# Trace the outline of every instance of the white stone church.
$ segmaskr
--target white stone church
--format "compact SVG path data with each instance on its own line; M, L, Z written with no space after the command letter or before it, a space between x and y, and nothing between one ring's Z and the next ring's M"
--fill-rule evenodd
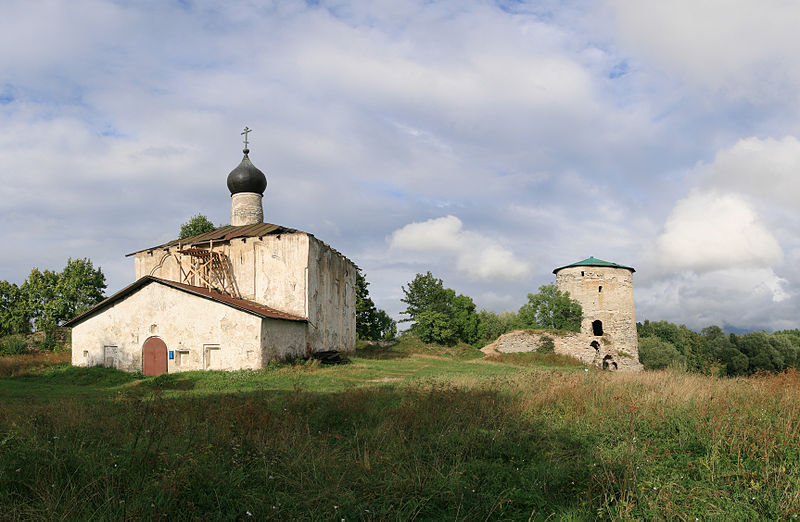
M72 328L72 364L78 366L102 365L147 375L206 369L228 370L261 368L271 360L306 356L325 351L351 352L355 350L355 287L357 266L350 260L309 233L263 222L262 197L267 185L266 176L250 162L246 139L242 162L228 175L227 184L232 197L231 224L204 234L151 247L127 255L134 257L136 281L64 325Z

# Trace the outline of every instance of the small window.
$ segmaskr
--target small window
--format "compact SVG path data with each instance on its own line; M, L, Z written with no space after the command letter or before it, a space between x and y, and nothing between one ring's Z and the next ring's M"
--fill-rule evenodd
M584 271L581 271L581 275L582 277L586 274L585 273Z
M83 356L84 358L88 358L89 354L88 350L84 350L83 352Z
M601 284L598 288L598 293L601 293L603 288Z
M188 349L180 349L175 351L175 356L176 366L181 367L189 362L190 352Z
M600 346L598 342L595 340L590 343L590 346L596 350L594 351L599 351Z

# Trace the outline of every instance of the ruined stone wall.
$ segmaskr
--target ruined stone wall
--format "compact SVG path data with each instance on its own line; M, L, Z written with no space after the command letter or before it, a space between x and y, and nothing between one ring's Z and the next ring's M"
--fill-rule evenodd
M608 267L577 266L560 269L556 275L556 286L563 292L569 292L571 298L575 299L582 305L583 313L581 332L588 344L595 341L619 354L629 354L638 366L638 337L635 317L632 272L627 269ZM594 321L600 321L602 328L602 334L597 335L593 326ZM616 360L616 356L609 352L612 357Z
M142 352L144 343L151 337L159 337L174 354L174 359L168 361L168 373L206 369L230 370L262 367L262 318L230 307L153 282L99 313L81 322L72 329L72 364L78 366L110 366L125 371L142 371ZM289 321L273 321L285 323Z
M569 356L579 360L588 366L593 366L610 370L631 371L640 371L642 367L638 360L638 356L618 349L612 344L608 338L599 338L583 333L546 330L517 330L503 335L492 343L481 349L485 354L500 353L514 353L539 351L548 339L552 341L554 352L560 354Z
M355 320L355 297L356 266L343 256L315 238L310 237L308 269L309 297L309 344L312 351L321 351L334 350L342 352L355 352L356 329Z

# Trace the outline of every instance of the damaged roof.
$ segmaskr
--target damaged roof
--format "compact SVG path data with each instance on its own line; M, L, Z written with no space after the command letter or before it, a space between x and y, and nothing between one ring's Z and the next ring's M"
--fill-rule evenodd
M187 238L173 240L163 244L143 249L127 254L126 257L142 252L159 249L167 249L170 247L179 245L186 246L205 244L211 242L224 242L239 238L254 237L259 237L269 235L275 235L287 233L305 233L301 231L269 223L258 223L253 225L235 226L229 225L218 228L212 231Z
M307 322L307 319L274 309L256 302L234 297L212 290L149 276L145 276L132 283L85 312L67 321L63 326L71 327L98 313L129 296L150 283L158 283L196 296L214 301L262 318L279 319L293 321Z
M227 242L234 239L296 233L308 235L317 239L314 235L300 230L269 223L257 223L257 224L238 226L226 225L209 232L186 238L173 240L163 244L129 253L124 257L129 257L139 253L160 249L165 250L178 245L182 247L205 245L210 243ZM329 248L335 253L346 259L358 268L354 262L323 241L322 244Z

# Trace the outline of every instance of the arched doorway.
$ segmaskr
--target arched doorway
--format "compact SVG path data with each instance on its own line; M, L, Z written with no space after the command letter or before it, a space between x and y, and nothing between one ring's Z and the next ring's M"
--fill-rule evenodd
M595 336L602 336L603 334L603 328L602 321L598 320L596 320L592 322L592 328L594 337Z
M143 374L146 376L156 376L167 372L167 348L165 343L158 337L151 337L144 343L143 350Z

